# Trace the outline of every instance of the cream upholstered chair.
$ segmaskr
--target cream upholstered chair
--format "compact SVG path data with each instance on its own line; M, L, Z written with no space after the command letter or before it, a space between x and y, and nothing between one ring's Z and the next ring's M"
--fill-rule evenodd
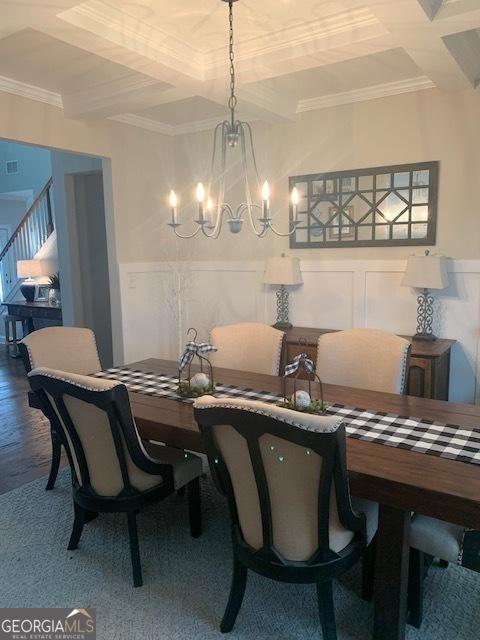
M263 323L239 323L235 324L217 327L211 330L210 337L211 343L217 348L217 352L212 353L210 360L213 366L269 375L279 375L284 338L284 333Z
M429 566L434 558L439 558L442 566L447 567L449 562L480 572L480 530L465 530L464 527L419 514L415 514L412 518L410 536L410 558L408 602L409 608L409 623L420 629L423 617L423 590L424 580Z
M332 579L341 574L361 557L367 543L375 534L378 518L378 509L374 503L363 501L351 504L345 452L345 430L340 418L309 415L259 402L242 399L221 399L205 396L195 401L195 417L203 435L214 480L229 502L233 533L233 577L229 601L221 625L222 633L232 629L243 599L248 569L280 581L316 584L321 624L325 640L333 640L336 636L332 590ZM367 517L352 510L364 511L364 505L368 510Z
M202 471L201 459L193 454L153 443L142 444L131 411L127 389L122 383L43 368L35 368L28 375L31 387L41 402L43 410L58 430L64 433L65 446L71 467L75 518L68 549L76 549L89 513L108 512L125 512L127 516L131 552L134 586L142 586L142 578L136 520L136 513L147 504L160 500L186 485L189 503L191 535L198 538L201 531L200 496L199 477Z
M36 367L46 367L77 374L86 375L99 372L101 368L94 332L88 328L62 327L49 327L35 331L26 336L19 345L20 350L27 373ZM52 460L50 472L46 487L47 490L53 489L57 476L61 458L61 447L63 443L63 434L56 432L53 425L51 425L52 451Z
M328 383L377 391L401 394L406 392L408 365L410 350L410 342L400 337L380 330L368 329L350 329L321 335L318 341L316 371L322 381Z

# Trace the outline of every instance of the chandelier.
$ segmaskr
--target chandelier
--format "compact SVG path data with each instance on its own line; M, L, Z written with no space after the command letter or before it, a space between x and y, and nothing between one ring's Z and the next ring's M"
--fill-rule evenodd
M230 114L229 119L219 123L214 129L211 169L206 189L201 181L197 184L195 195L198 206L198 216L194 223L197 227L189 234L183 235L177 230L181 225L178 214L178 200L175 191L170 192L171 221L169 225L178 237L186 239L194 237L200 233L209 238L218 239L225 219L231 233L239 233L246 218L257 237L264 237L270 229L278 236L286 237L293 234L298 224L298 213L299 193L295 187L291 193L292 215L288 231L283 233L274 228L270 214L270 188L266 179L261 186L261 181L257 166L251 125L236 118L237 97L235 91L236 85L234 58L233 5L238 0L221 0L229 4L229 50L230 72L230 95L228 103ZM240 151L240 166L244 187L245 201L235 207L225 201L225 192L227 169L227 156L233 150ZM261 204L253 201L249 177L249 170L256 184L254 189L261 198Z

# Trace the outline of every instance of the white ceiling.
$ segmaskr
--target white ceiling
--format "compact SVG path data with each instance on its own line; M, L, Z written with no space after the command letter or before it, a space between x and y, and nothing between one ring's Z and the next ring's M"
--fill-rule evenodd
M224 118L228 84L227 45L228 38L227 3L217 0L89 0L0 0L0 90L16 92L62 106L68 118L114 118L170 134L211 127L213 118ZM241 117L271 121L293 121L301 111L437 86L444 91L476 90L480 80L480 0L240 0L234 3L238 93Z

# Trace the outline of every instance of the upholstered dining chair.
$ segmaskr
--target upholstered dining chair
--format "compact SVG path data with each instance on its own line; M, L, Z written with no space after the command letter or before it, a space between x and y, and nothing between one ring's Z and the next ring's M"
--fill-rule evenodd
M203 470L199 456L173 448L152 443L142 444L131 411L127 389L122 383L43 368L35 368L28 375L31 387L38 397L46 414L59 431L63 431L72 475L74 522L68 549L73 550L77 548L85 523L90 513L109 512L124 512L127 516L134 587L143 585L136 519L137 512L150 503L160 500L186 485L188 498L191 535L197 538L201 532L200 487L199 478Z
M457 564L480 573L480 530L465 530L464 527L419 514L414 514L412 518L410 537L410 564L409 571L408 604L409 612L408 623L420 629L423 617L424 582L429 566L434 558L438 558L442 567L448 567L449 563Z
M402 394L406 392L408 367L411 346L409 342L403 338L384 331L372 329L350 329L321 335L318 341L316 371L323 382L340 385L376 391Z
M228 501L232 524L233 558L233 576L229 600L220 626L222 633L232 630L243 599L248 570L279 581L316 584L320 621L325 640L335 640L336 634L332 589L332 580L343 573L360 558L368 542L375 534L379 511L374 503L361 501L352 507L345 457L345 430L340 418L309 415L259 402L242 399L221 399L205 396L195 401L195 416L203 436L214 481ZM353 511L363 511L364 502L369 510L367 515Z
M241 323L216 327L210 332L210 341L218 350L211 355L210 359L213 366L233 369L255 373L274 375L279 375L280 366L285 334L267 324L251 322L253 323Z
M66 327L48 327L32 332L19 343L19 348L27 373L36 367L46 367L77 374L86 375L98 372L102 369L96 344L95 336L92 330L86 328ZM63 442L63 433L55 431L55 426L51 424L52 458L51 467L46 489L51 491L54 487L61 459L61 449Z

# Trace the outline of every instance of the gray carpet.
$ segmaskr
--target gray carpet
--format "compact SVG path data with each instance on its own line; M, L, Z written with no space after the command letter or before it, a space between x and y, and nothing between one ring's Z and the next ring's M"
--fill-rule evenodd
M103 515L85 527L79 549L73 552L66 550L72 519L68 472L63 472L55 490L47 493L41 480L0 496L0 607L31 606L96 607L99 640L206 640L223 637L218 628L228 594L230 578L230 547L227 514L225 505L208 478L202 481L204 522L204 534L195 541L189 535L185 498L174 496L140 515L139 522L142 561L144 570L144 587L137 589L132 588L127 530L123 516ZM294 640L320 637L314 589L311 585L290 585L277 583L250 573L245 599L230 639ZM408 640L462 640L478 638L480 623L479 591L480 575L452 566L447 571L434 566L426 582L425 619L421 632L408 628ZM338 582L335 589L335 599L339 640L367 640L372 636L372 606L359 598L360 580L359 567L354 567Z

